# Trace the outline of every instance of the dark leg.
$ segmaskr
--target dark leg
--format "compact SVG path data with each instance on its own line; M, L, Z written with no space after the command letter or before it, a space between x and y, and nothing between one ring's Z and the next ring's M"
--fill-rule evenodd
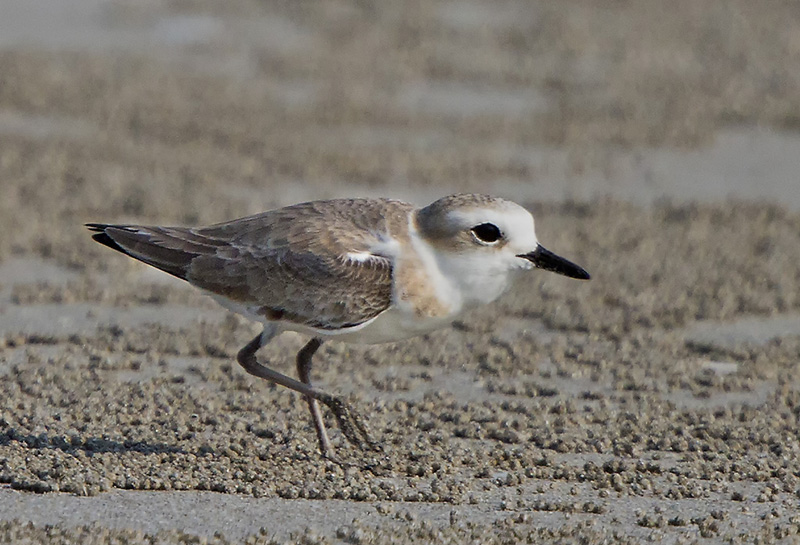
M313 338L298 352L296 360L297 372L301 381L311 387L310 374L313 356L323 342L320 338ZM309 407L318 437L321 452L325 456L330 450L330 443L326 431L324 423L317 399L310 396L305 396Z
M324 393L305 384L264 366L259 363L255 355L258 349L271 339L273 335L267 335L266 329L264 334L258 335L237 353L237 362L250 374L265 379L303 394L321 400L321 398L328 395Z
M362 448L365 443L372 447L376 446L369 436L362 418L353 411L349 407L340 397L334 396L312 387L310 384L298 381L258 363L255 355L258 349L269 341L277 332L265 328L264 332L253 339L237 353L237 361L249 374L268 380L302 394L308 398L319 401L329 407L335 416L344 435L352 443ZM301 358L308 360L307 364L310 371L311 357L322 342L315 338L303 348L298 355L298 371L300 368ZM325 455L327 446L320 439L320 449ZM312 416L315 420L315 427L317 418L312 407ZM314 347L314 339L319 343ZM307 351L307 356L302 355Z

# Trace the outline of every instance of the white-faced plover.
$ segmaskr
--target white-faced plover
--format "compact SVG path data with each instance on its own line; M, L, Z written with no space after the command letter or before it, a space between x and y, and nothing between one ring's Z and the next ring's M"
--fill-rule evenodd
M536 267L579 279L589 279L589 274L581 267L544 249L538 242L531 213L509 200L483 195L467 194L444 197L421 209L401 201L384 199L341 199L302 203L207 227L158 227L89 223L94 240L184 280L206 292L225 307L264 324L264 330L237 353L237 360L247 372L302 393L308 402L323 455L331 450L318 402L330 407L347 439L356 445L373 444L357 414L341 398L312 387L310 379L312 357L325 339L367 344L397 341L447 326L467 309L496 300L522 272ZM256 351L285 329L313 336L297 355L298 381L257 362Z

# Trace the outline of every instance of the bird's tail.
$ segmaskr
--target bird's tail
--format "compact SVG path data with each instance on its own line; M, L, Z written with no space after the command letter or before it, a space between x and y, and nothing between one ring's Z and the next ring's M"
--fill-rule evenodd
M155 227L128 225L114 225L89 222L86 226L93 232L92 238L102 244L186 281L191 260L201 255L213 254L221 242L199 235L189 228Z

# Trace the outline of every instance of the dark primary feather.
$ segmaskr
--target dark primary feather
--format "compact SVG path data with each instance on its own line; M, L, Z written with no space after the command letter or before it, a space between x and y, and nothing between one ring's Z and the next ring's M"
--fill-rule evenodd
M87 224L90 230L97 232L92 238L98 242L166 272L183 280L187 280L186 275L191 261L200 254L198 250L208 250L197 244L193 247L184 240L189 229L122 225Z
M123 253L126 253L125 249L118 245L109 235L105 233L105 229L112 226L111 225L94 223L89 223L85 225L92 231L96 233L91 237L96 241L106 246Z
M367 252L384 237L403 232L411 206L401 202L352 199L304 203L220 224L199 228L151 227L123 225L88 224L98 242L160 269L203 289L242 304L271 319L280 319L317 328L336 329L355 326L378 315L390 306L392 298L392 262L390 258L355 262L345 257L348 252Z

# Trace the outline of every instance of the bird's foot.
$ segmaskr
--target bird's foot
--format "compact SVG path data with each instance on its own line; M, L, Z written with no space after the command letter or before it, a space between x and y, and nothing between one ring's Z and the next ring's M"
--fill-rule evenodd
M376 442L371 438L364 418L340 397L326 394L320 401L328 407L334 415L343 434L350 443L362 449L366 448L377 451L382 450L380 444Z

